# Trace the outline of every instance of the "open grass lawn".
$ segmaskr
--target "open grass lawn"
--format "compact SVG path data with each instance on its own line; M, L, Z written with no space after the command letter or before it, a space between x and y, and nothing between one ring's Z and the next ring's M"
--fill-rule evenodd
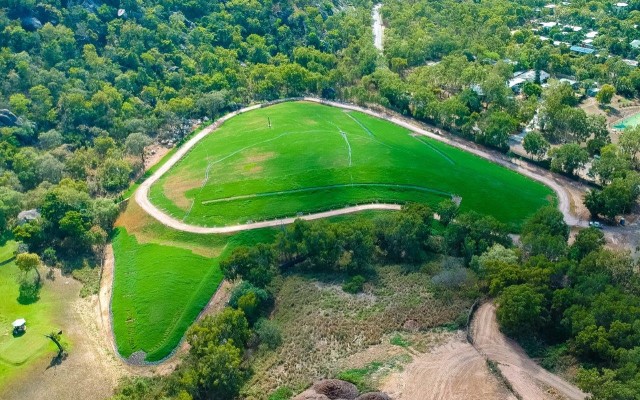
M189 234L168 229L149 217L132 202L117 222L118 228L113 240L115 259L114 285L112 303L113 325L116 342L120 354L126 358L139 351L146 353L145 360L157 361L167 357L179 343L185 332L208 302L222 280L222 274L218 266L219 259L236 246L242 244L248 245L272 239L274 231L270 230L252 231L231 236Z
M523 219L553 199L554 193L542 184L478 157L426 137L412 135L407 129L364 114L306 102L289 102L245 113L230 120L198 144L150 189L150 197L153 203L175 217L189 223L206 226L219 226L319 211L365 202L397 202L416 201L434 204L452 195L462 196L461 208L491 215L516 228Z
M20 273L13 260L13 253L16 248L16 242L10 241L0 248L0 393L3 386L11 379L27 368L30 364L48 353L55 354L55 346L43 335L49 333L58 326L55 322L55 316L64 305L48 287L46 281L39 293L39 299L29 304L22 304L18 301L19 293L19 285L16 280ZM27 322L27 331L23 336L13 337L11 323L17 318L25 318Z

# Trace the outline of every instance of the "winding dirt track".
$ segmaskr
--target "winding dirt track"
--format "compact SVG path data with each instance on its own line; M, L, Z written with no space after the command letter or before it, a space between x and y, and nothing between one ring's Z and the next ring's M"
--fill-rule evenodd
M554 399L559 397L551 393L556 393L562 397L572 400L584 400L587 395L575 386L556 375L547 371L530 359L519 345L501 333L496 318L496 308L493 303L487 302L479 307L475 315L472 325L474 344L477 350L491 360L497 363L501 372L522 400Z
M308 220L318 219L347 214L367 210L397 210L401 207L396 204L368 204L294 217L221 227L204 227L185 223L168 215L151 203L148 196L151 185L155 182L174 165L201 140L228 120L240 114L263 107L259 105L254 105L228 114L221 118L211 125L204 129L186 143L152 175L140 185L135 194L135 201L149 214L165 225L177 230L202 234L221 234L270 227L276 227L292 223L298 218ZM566 223L573 226L586 226L587 222L581 220L572 214L570 195L560 182L559 178L544 170L527 164L515 164L506 157L449 137L442 136L422 128L413 122L394 116L353 105L349 105L305 96L304 101L315 102L343 109L357 111L386 120L420 134L461 149L498 164L545 184L556 192L558 200L558 208L563 213Z
M389 394L393 399L400 400L516 400L515 396L508 391L488 370L485 360L472 345L467 342L463 334L458 334L455 338L427 353L415 355L413 361L404 367L402 371L391 375L384 383L381 390Z

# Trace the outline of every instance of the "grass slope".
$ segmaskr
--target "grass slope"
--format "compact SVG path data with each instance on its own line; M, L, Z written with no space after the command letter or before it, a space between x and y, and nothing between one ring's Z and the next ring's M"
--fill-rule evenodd
M236 246L270 240L275 232L271 230L258 230L232 236L191 234L168 229L149 217L132 202L117 222L118 228L113 239L115 262L114 284L112 301L113 327L118 349L122 356L127 357L138 351L146 352L146 361L156 361L165 358L178 344L186 331L206 305L222 280L222 274L218 265L219 259Z
M175 217L196 225L215 226L287 216L341 207L351 204L376 201L393 202L419 201L434 204L453 194L462 196L462 208L492 215L504 222L515 226L530 213L549 202L553 195L550 189L528 178L476 156L426 137L416 137L404 128L364 114L306 102L289 102L249 112L232 119L197 145L150 189L150 197L153 203ZM268 127L268 118L273 126Z
M39 300L30 304L20 304L17 300L19 296L19 286L16 280L20 273L13 260L13 253L16 248L16 242L10 241L0 248L0 389L12 378L16 376L33 362L49 352L55 354L54 345L44 336L58 326L54 320L63 305L45 283L40 292ZM25 318L27 322L27 331L23 336L13 337L11 323L18 318Z

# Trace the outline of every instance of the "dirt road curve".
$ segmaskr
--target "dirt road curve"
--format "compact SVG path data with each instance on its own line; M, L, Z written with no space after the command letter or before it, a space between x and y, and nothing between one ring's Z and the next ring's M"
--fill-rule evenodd
M305 97L304 100L328 105L344 109L357 111L389 121L423 135L459 148L518 172L548 186L556 192L558 199L558 206L568 224L574 226L586 226L587 222L581 220L572 213L570 195L568 190L564 189L556 176L542 169L525 164L514 164L505 156L496 154L475 146L471 144L445 137L426 130L407 120L398 117L352 105L345 104L313 98ZM268 227L275 227L291 223L299 217L285 218L281 219L221 227L205 227L187 224L166 214L151 203L148 198L149 189L152 185L202 139L230 119L242 113L261 108L261 105L254 105L228 114L218 120L213 124L203 130L178 149L176 153L150 177L140 185L135 194L135 201L149 214L165 225L178 230L195 233L208 234L230 233ZM399 210L399 206L395 204L369 204L301 216L301 219L310 220L330 217L367 210Z
M500 370L516 392L524 400L555 399L559 397L551 393L556 393L569 400L584 400L587 395L575 386L556 375L545 370L528 357L519 345L505 336L500 332L496 318L496 306L492 303L488 302L479 307L475 315L472 325L472 335L474 339L474 346L489 359L497 363Z
M404 367L401 372L391 375L384 383L381 390L389 394L393 399L400 400L516 400L515 396L508 391L489 371L484 358L469 344L462 333L451 340L427 353L415 355L413 361Z

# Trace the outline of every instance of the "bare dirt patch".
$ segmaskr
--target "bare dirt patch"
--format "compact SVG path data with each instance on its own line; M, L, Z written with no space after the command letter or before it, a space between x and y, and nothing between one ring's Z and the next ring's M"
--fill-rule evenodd
M391 397L397 400L415 400L440 399L444 400L463 399L467 400L500 399L517 399L514 395L498 381L496 377L489 372L485 359L467 342L463 332L451 333L445 338L444 343L425 353L415 354L412 362L405 366L403 371L391 374L382 385L381 390L388 393Z
M145 156L145 170L147 170L160 161L160 160L172 149L159 144L153 144L145 149L146 158Z

